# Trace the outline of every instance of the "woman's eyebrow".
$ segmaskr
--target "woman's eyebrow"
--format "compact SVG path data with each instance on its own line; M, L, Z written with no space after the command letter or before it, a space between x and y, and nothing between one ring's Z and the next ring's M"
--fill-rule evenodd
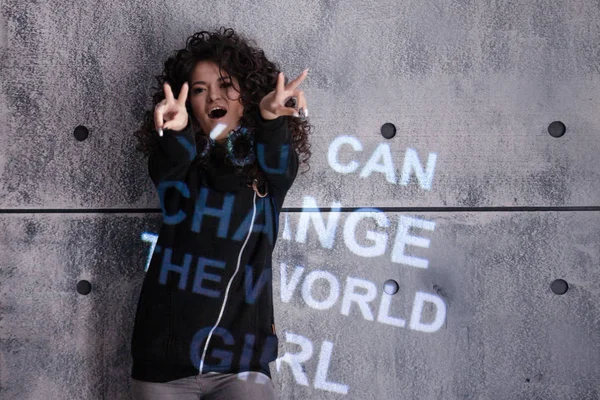
M192 83L192 86L196 84L202 84L206 85L206 82L202 81L196 81ZM224 79L220 77L218 80L219 81L228 81L231 79L229 78L224 78Z

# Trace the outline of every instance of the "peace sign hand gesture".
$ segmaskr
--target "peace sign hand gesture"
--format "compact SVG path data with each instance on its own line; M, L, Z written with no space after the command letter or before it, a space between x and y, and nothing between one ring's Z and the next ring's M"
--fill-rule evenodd
M175 131L180 131L187 127L188 119L188 115L186 107L186 101L189 89L189 84L185 82L182 87L179 95L179 99L175 99L171 87L166 81L163 85L163 89L165 94L165 99L158 103L155 108L154 117L155 127L159 134L159 136L163 136L163 129L169 129Z
M302 90L296 89L307 76L308 70L307 68L294 80L284 87L284 77L283 72L279 73L277 81L276 89L266 95L261 101L259 106L262 118L266 120L272 120L282 116L301 116L295 108L284 106L288 99L292 97L297 97L297 107L304 112L304 117L308 116L306 99Z

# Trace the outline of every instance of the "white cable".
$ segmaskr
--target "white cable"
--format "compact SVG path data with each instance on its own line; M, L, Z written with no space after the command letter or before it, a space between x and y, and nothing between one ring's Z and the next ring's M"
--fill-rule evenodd
M218 318L216 323L213 327L209 333L204 349L200 364L199 374L202 374L203 365L206 354L208 348L209 342L214 331L218 325L222 317L226 303L230 287L239 269L239 265L241 260L241 256L246 245L252 232L256 210L256 191L254 191L253 203L254 207L251 225L248 234L240 252L238 258L236 269L229 281L226 289L222 307Z

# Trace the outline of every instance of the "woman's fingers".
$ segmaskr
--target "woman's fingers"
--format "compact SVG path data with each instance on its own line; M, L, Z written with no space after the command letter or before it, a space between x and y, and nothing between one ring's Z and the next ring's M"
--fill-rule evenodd
M296 90L289 92L288 93L288 100L291 96L291 98L296 98L294 109L295 108L298 113L300 109L304 109L304 116L306 117L308 116L307 109L307 103L305 95L303 90L296 89ZM286 103L287 105L287 100Z
M189 90L189 86L188 82L184 82L180 91L178 99L175 99L171 87L166 81L163 85L163 89L165 94L165 98L169 104L170 103L177 102L185 107L185 102L186 102Z
M172 90L170 86L166 81L163 85L163 89L165 94L165 97L168 102L170 102L174 101L174 98Z
M283 72L278 73L278 77L276 87L276 93L279 94L285 92L284 81L285 78Z
M308 69L306 69L293 81L283 87L284 79L283 73L280 73L278 77L277 88L277 97L282 100L283 104L284 102L291 97L295 97L298 99L296 103L296 111L303 107L306 111L306 100L303 91L296 89L302 82L306 77L308 73ZM293 115L286 107L286 113L283 115Z
M298 110L303 109L304 111L304 117L308 117L308 115L307 102L303 91L299 91L298 95L297 93L298 102L297 100L298 106ZM301 117L303 116L301 115L300 115Z
M164 99L156 105L154 116L155 127L158 132L160 136L162 136L162 132L165 128L163 124L165 114L168 110L168 105L172 103L174 98L170 85L165 81L163 85L163 90L165 94L165 99Z
M260 108L266 112L279 116L287 116L304 117L308 116L306 99L304 95L303 91L296 89L306 77L308 73L308 69L306 69L293 81L286 85L285 84L285 77L282 71L278 73L276 86L274 90L265 96L261 101ZM292 97L297 97L296 107L286 107L287 102ZM298 112L300 108L304 109L302 115Z
M163 124L164 116L166 105L166 100L163 100L157 104L155 109L154 116L155 128L157 131L163 128Z
M189 89L189 86L187 82L184 82L181 89L178 100L177 100L181 106L185 106L186 101Z
M286 90L291 91L295 90L302 82L306 77L308 73L308 69L305 69L300 75L286 86Z
M296 99L296 108L301 108L306 106L306 98L305 98L303 90L298 89L293 91L287 96L291 97L295 97Z
M164 99L156 105L154 116L155 127L161 137L162 135L162 131L166 129L171 129L169 122L177 119L174 126L178 126L182 124L185 115L184 111L186 110L185 105L189 90L189 85L187 81L183 83L178 99L175 99L170 85L166 81L163 85L163 89L165 94L165 99ZM164 122L166 117L170 119L166 122Z
M291 116L295 116L295 117L299 116L298 112L299 111L294 108L288 107L284 107L279 110L278 115Z

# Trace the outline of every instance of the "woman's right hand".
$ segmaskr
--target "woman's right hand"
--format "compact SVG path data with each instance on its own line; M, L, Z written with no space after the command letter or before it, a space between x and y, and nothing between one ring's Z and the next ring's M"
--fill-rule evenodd
M188 120L188 115L186 107L186 101L189 89L189 86L187 82L183 84L180 92L179 99L175 99L171 87L166 81L163 85L165 95L165 99L158 103L155 108L154 117L155 127L161 137L163 129L169 129L175 131L181 131L187 126Z

